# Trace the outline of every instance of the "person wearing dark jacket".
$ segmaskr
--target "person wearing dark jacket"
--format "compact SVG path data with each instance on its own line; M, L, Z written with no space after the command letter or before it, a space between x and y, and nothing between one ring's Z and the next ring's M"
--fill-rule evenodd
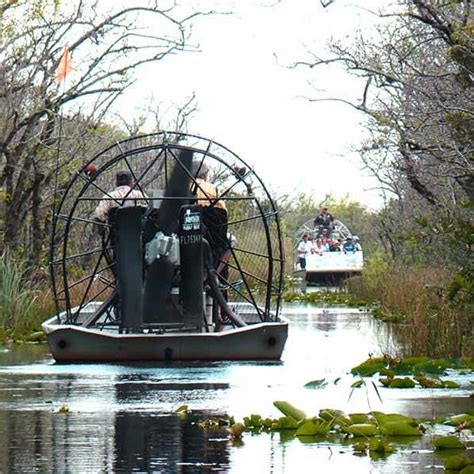
M332 214L328 213L328 208L324 207L319 215L315 218L314 222L314 226L317 230L318 234L317 237L321 237L323 235L328 238L331 238L335 220Z

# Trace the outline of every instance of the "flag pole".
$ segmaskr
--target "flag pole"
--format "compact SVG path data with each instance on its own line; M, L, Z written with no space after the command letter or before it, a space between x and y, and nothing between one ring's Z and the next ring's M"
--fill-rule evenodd
M56 221L56 215L57 203L56 203L59 179L60 155L60 151L63 128L63 119L62 114L59 113L60 107L58 108L59 118L59 122L58 137L56 155L56 161L54 185L54 191L52 204L53 222L53 227L55 227ZM61 96L65 94L67 78L68 73L72 70L72 66L69 49L65 47L59 63L54 75L54 81L58 83L62 82L62 91Z
M52 234L54 237L58 216L58 206L57 199L59 178L60 156L60 152L63 129L63 118L60 112L60 104L58 108L59 117L58 138L57 142L55 171L54 182L54 190L52 202ZM66 85L67 75L72 69L72 65L68 48L66 47L60 60L54 75L54 81L58 83L62 82L60 89L60 97L64 95L66 90ZM54 273L54 268L53 260L55 243L53 237L50 242L49 259L49 266L54 297L58 322L60 322L59 314L61 309L58 302L55 278Z

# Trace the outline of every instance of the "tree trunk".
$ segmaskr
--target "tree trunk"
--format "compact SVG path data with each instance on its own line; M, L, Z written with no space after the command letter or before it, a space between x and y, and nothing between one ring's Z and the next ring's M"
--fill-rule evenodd
M43 237L44 235L41 224L42 218L41 205L42 201L40 192L43 175L37 172L35 175L32 192L32 250L30 258L32 264L38 264L41 258Z
M12 199L14 192L14 168L9 162L5 166L5 187L6 195L4 219L5 234L4 239L4 247L7 249L15 249L18 245L17 241L20 224L16 207Z

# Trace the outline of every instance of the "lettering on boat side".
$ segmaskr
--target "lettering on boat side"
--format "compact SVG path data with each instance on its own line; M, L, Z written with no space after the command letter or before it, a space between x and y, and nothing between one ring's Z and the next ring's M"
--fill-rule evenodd
M180 236L180 243L184 245L193 244L202 242L202 234L189 234L191 235L186 235Z

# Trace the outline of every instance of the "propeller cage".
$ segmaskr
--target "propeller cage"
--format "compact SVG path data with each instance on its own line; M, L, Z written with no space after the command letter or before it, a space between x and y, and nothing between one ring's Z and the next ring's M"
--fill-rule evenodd
M280 311L283 282L283 248L278 213L274 203L262 182L251 167L222 145L195 135L163 132L121 141L102 151L76 171L62 190L54 210L50 254L51 281L58 317L64 323L107 328L116 327L123 332L161 331L183 329L206 330L223 316L222 306L228 305L238 316L255 318L255 322L276 320ZM132 190L142 192L143 199L127 196L119 200L109 197L115 186L115 175L118 170L127 170L133 178ZM206 197L206 189L198 177L203 166L212 171L210 178L218 194L196 201L196 194L199 190ZM101 200L114 201L107 220L99 223L94 218L94 211Z

